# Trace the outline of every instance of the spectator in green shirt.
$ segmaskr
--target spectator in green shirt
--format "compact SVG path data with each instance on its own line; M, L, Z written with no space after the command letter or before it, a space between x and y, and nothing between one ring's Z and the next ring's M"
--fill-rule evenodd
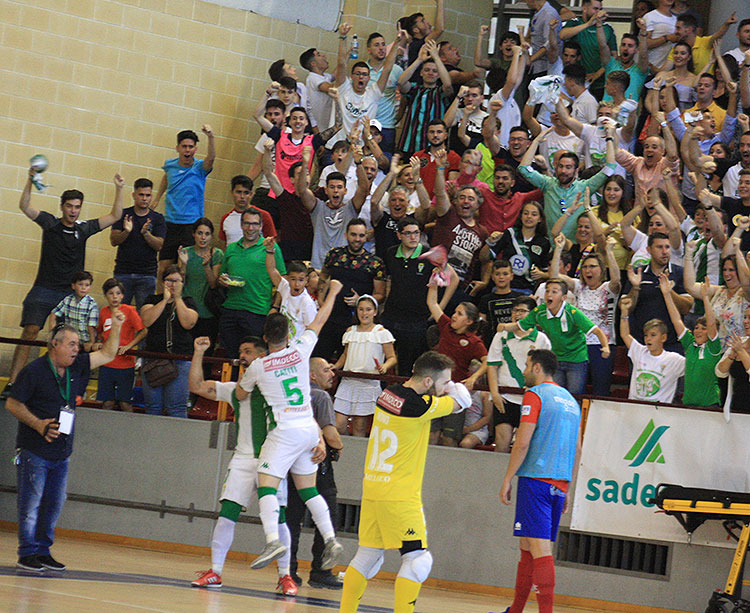
M560 32L560 39L564 41L573 39L581 46L582 62L587 74L585 79L591 83L590 92L600 101L604 91L604 65L600 59L599 44L597 38L597 27L604 27L607 43L612 53L617 51L617 43L615 33L610 25L602 23L607 14L602 9L602 0L583 0L582 7L582 18L577 18L567 21Z
M659 276L659 284L673 325L685 352L684 392L682 401L684 405L706 407L710 406L719 407L720 393L715 368L722 356L722 348L717 329L716 318L710 298L710 281L707 276L700 288L706 316L698 318L692 332L684 325L681 315L671 295L673 284L663 271Z
M241 217L242 239L227 246L218 282L222 286L228 288L227 298L224 303L219 325L220 338L229 358L238 358L240 340L248 336L262 337L266 317L272 304L273 285L266 269L266 249L261 232L262 216L260 210L254 207L250 207L243 212ZM276 267L281 274L287 274L280 248L276 245L273 250L275 255Z
M537 327L549 337L553 351L558 359L558 368L554 376L554 381L567 389L573 394L583 394L588 376L588 351L585 337L589 334L593 334L600 340L602 357L608 359L610 351L606 334L578 309L568 304L565 300L568 285L561 279L551 279L546 282L544 303L536 307L521 321L514 323L498 324L497 332L506 331L521 335Z

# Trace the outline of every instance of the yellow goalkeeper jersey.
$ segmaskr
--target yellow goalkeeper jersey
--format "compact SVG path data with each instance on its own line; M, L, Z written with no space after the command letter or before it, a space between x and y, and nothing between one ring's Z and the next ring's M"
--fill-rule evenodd
M378 399L369 440L365 462L363 485L363 499L374 500L420 500L429 438L431 420L453 413L454 401L449 397L421 396L412 389L399 384L385 389Z

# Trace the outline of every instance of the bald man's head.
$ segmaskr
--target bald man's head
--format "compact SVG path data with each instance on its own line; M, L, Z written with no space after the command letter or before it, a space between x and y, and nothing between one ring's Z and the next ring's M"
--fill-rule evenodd
M324 390L330 389L333 383L334 374L333 373L331 364L323 358L316 357L310 359L310 380Z

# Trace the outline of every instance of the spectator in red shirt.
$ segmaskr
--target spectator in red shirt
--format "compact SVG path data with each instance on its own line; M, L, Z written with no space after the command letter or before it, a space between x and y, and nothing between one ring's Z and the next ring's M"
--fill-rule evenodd
M503 164L496 167L493 176L494 192L488 188L480 188L484 201L479 210L479 221L489 233L498 232L503 232L514 224L523 205L530 201L540 201L544 198L542 192L537 189L527 192L512 192L516 182L515 170L509 165Z
M420 159L421 168L420 175L424 186L430 197L434 198L434 183L438 165L435 158L435 152L442 149L446 149L446 142L448 138L448 131L444 122L440 119L434 119L428 124L427 131L428 148L415 152L414 156ZM439 166L445 166L444 171L446 179L453 179L458 176L461 159L454 151L448 151L446 163Z

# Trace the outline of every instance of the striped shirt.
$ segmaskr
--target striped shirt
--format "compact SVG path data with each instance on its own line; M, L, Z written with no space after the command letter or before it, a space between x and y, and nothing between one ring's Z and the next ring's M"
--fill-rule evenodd
M415 86L403 96L403 101L406 106L404 125L397 149L409 154L427 148L426 127L432 119L442 119L450 103L450 99L444 94L442 86L438 83L436 87Z

